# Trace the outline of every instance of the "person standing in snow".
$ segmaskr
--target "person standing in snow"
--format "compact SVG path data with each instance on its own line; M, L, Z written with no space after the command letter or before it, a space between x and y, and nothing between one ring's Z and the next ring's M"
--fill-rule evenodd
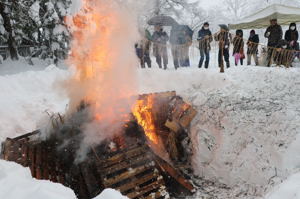
M230 66L229 57L229 50L230 44L232 40L232 36L230 32L229 33L229 28L225 25L221 24L223 25L220 25L220 31L214 35L214 39L219 42L219 48L218 59L219 67L221 68L221 72L223 72L222 70L224 65L223 61L223 57L224 57L226 64L227 68L231 67Z
M247 52L247 65L251 65L251 59L253 56L256 66L258 65L258 50L259 38L258 34L255 33L255 30L251 30L250 33L250 34L247 44L248 47Z
M242 66L243 64L243 59L245 58L244 51L244 44L243 35L243 31L239 29L240 30L236 30L236 34L234 38L233 39L233 55L235 59L235 64L237 67L239 60Z
M278 42L282 39L283 33L282 28L281 26L277 24L277 19L271 19L270 21L270 25L267 29L264 35L268 40L268 49L267 62L267 66L270 67L272 60L274 57L275 49L278 45L279 44Z
M182 25L182 31L183 37L182 41L183 45L182 44L181 52L180 65L183 67L189 67L190 65L189 53L189 49L192 44L193 30L191 30L189 26L185 25Z
M209 28L209 24L210 23L206 22L202 25L204 26L199 30L198 34L198 38L197 39L199 43L200 56L201 56L198 67L201 68L203 64L205 58L205 68L207 69L209 65L210 57L210 53L211 47L210 43L212 42L212 34Z
M153 51L156 58L156 61L160 69L161 67L162 69L162 59L163 61L164 68L166 71L168 63L167 44L169 38L168 34L164 31L162 27L157 25L156 27L155 25L155 31L152 36L153 46Z
M180 66L185 67L186 67L190 66L189 53L189 47L191 46L192 42L193 31L187 26L185 25L181 25L175 24L177 25L172 26L170 37L170 42L172 46L171 47L174 65L175 69L179 68Z
M299 35L297 29L297 27L295 23L291 23L289 27L289 31L288 29L285 33L285 39L288 43L288 49L295 50L299 50L299 42L298 44Z
M151 60L150 56L151 38L152 40L150 32L147 30L139 30L141 36L141 40L137 43L135 45L136 53L137 55L140 60L141 68L145 68L146 63L147 64L149 69L150 67L151 69Z
M173 25L171 30L170 37L171 50L173 59L173 63L175 68L176 69L180 67L180 61L181 53L182 39L180 39L184 36L181 36L182 31L181 30L181 26L177 24Z
M151 68L150 50L151 45L151 41L145 38L139 41L139 42L135 44L136 53L138 57L140 60L141 68L145 68L146 63L149 69L150 68Z

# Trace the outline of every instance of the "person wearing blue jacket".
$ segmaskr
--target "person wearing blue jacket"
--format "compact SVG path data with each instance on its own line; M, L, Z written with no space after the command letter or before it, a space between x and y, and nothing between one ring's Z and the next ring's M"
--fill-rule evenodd
M213 39L212 38L212 34L209 28L209 23L207 22L205 22L203 26L199 31L198 33L198 37L197 39L199 43L200 56L201 56L198 67L201 68L203 64L205 58L205 68L208 68L210 59L210 52L211 48L210 43L211 43Z

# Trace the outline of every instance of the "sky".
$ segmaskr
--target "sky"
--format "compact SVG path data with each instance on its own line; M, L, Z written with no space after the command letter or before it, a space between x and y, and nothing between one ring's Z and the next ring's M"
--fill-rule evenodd
M198 2L200 2L202 8L209 8L216 5L221 1L219 0L198 0Z

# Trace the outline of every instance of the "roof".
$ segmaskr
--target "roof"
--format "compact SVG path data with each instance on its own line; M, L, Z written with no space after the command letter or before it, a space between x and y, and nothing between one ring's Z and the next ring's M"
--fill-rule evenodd
M268 27L270 24L269 20L273 19L277 19L278 20L278 24L283 25L288 25L293 22L300 22L300 8L288 6L286 6L278 4L274 4L261 10L256 13L244 18L236 23L234 24L229 24L229 28L232 29L256 29Z

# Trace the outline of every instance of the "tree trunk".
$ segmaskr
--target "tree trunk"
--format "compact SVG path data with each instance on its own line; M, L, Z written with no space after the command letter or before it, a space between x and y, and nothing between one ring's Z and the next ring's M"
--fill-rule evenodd
M0 2L0 15L2 16L3 20L3 25L6 31L9 35L8 42L8 46L10 53L11 59L14 60L18 60L18 56L15 39L13 33L13 29L11 23L10 17L8 13L5 12L5 4L2 2Z

